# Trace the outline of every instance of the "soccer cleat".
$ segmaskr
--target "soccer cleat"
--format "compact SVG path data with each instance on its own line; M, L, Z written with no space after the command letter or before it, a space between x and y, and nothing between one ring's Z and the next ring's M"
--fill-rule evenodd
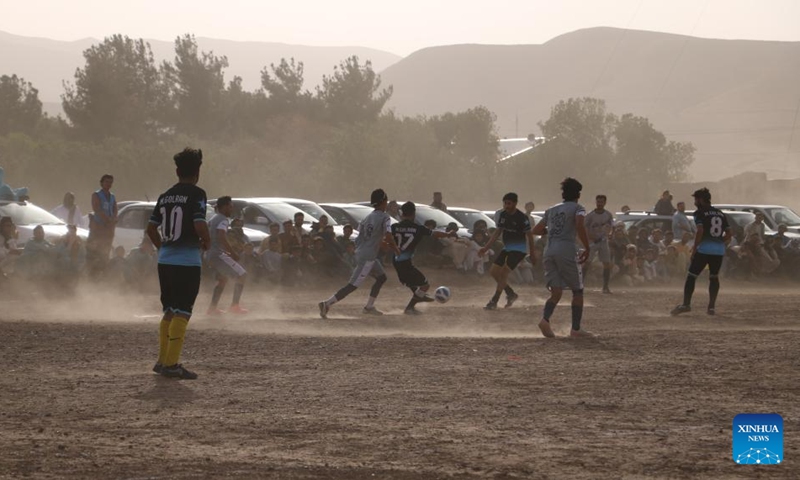
M210 307L207 312L207 316L211 316L215 317L217 316L221 316L225 314L225 311L215 307Z
M421 296L419 302L426 302L424 303L433 302L436 300L434 298L426 294L422 298Z
M597 336L596 335L588 331L584 330L571 330L570 333L570 337L575 338L594 338Z
M506 304L504 308L510 308L519 297L520 296L516 293L511 293L513 294L507 295Z
M549 338L555 338L555 335L551 328L550 324L546 321L544 319L540 321L538 325L544 337Z
M497 308L497 303L492 301L491 301L483 308L486 310L496 310Z
M407 315L422 315L422 312L412 307L413 308L408 308L404 310L404 314Z
M320 313L320 317L323 319L327 319L327 314L329 311L330 307L324 302L319 302L318 306L319 306Z
M716 314L715 309L716 308L710 307L707 310L707 315L712 316L713 316Z
M377 316L382 316L383 312L374 307L365 307L362 311L362 313L366 315Z
M681 315L680 314L689 312L691 311L691 307L687 305L678 305L669 313L673 316Z
M157 374L161 374L163 369L163 364L159 362L158 362L153 366L152 371Z
M238 305L233 305L227 310L231 313L236 314L245 314L249 313L249 310L242 307Z
M198 378L197 374L186 369L181 364L177 364L170 367L166 366L162 367L161 375L170 378L176 378L180 379L193 380Z

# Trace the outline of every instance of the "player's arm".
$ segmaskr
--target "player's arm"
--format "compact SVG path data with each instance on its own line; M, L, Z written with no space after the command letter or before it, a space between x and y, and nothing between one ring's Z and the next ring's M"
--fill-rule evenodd
M529 255L531 264L534 265L536 264L535 243L535 239L534 234L532 229L526 233L526 235L529 248Z
M533 228L531 232L532 235L538 236L542 236L547 234L546 220L544 218L538 222Z
M217 236L217 240L219 244L223 249L223 251L229 255L233 259L238 261L239 257L230 244L228 240L227 231L227 222L223 222L220 226L224 228L217 228L214 234Z
M458 239L458 233L454 231L449 233L445 232L437 231L431 231L430 235L437 239L449 238L453 238Z
M211 243L210 235L206 219L206 206L207 200L204 194L194 202L192 202L193 207L192 214L193 222L195 231L201 241L201 248L204 250L209 250Z
M704 226L701 224L697 224L697 231L695 235L694 241L691 253L693 255L696 253L697 249L702 241L704 232Z
M497 241L499 237L502 233L503 229L499 227L497 227L494 233L490 238L486 245L479 250L478 255L482 258L486 253Z
M161 224L163 220L159 206L159 202L157 202L154 208L147 226L146 229L146 233L152 244L157 250L161 248L162 242L162 238L158 228Z
M389 245L396 255L400 255L402 253L394 238L391 227L391 220L387 213L386 217L384 229L384 242Z
M590 254L590 248L588 236L584 222L585 218L585 215L576 215L575 220L576 229L578 237L580 241L584 248L582 252L579 257L579 261L582 265L588 258Z

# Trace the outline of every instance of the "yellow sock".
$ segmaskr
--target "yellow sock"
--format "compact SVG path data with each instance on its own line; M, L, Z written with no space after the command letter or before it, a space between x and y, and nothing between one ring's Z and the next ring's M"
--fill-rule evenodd
M163 365L166 360L169 342L169 330L171 321L166 316L160 321L159 338L159 349L158 362Z
M173 317L170 323L169 328L168 348L164 363L165 366L175 366L179 361L184 341L185 334L188 324L188 319L181 317Z

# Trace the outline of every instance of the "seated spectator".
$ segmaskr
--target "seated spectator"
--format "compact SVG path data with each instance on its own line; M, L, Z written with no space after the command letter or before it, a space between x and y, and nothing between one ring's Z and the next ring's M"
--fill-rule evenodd
M286 220L283 224L283 231L280 235L280 239L281 243L282 253L289 255L293 247L300 246L300 241L297 236L295 232L293 224L291 220Z
M292 287L297 286L303 274L303 247L300 245L293 245L290 249L289 253L282 262L281 282L283 286Z
M416 249L415 261L419 265L429 265L440 266L444 263L444 259L442 255L444 249L444 245L432 236L426 236L421 240ZM435 220L426 220L424 226L431 230L435 230L437 226Z
M77 227L73 225L67 225L68 232L56 243L56 252L57 256L56 263L56 275L60 285L68 291L73 291L78 282L80 273L83 269L86 263L86 247L83 241L77 234Z
M329 225L329 220L326 215L322 215L317 222L312 223L310 233L312 237L316 236L323 232L325 228Z
M686 274L686 265L687 261L685 257L681 257L675 245L668 245L664 259L664 265L666 272L667 279L677 279Z
M638 250L636 246L630 243L626 248L626 252L622 262L624 270L622 276L623 279L628 286L641 285L645 280L640 271L639 266L639 261Z
M623 205L620 210L623 214L628 214L631 210L631 208L627 205Z
M145 235L138 247L132 249L128 254L125 260L126 264L125 273L125 282L139 291L144 291L147 285L156 278L157 268L157 253L149 238Z
M54 248L52 244L45 239L45 233L43 227L40 225L33 229L33 238L26 243L25 247L16 264L16 270L29 279L44 279L52 274L52 266L54 262Z
M616 225L614 228L609 244L612 256L612 261L617 268L617 275L621 275L624 271L623 260L625 256L629 242L628 238L623 225Z
M634 226L632 226L627 229L628 243L631 244L636 245L636 244L638 240L639 228Z
M658 254L656 248L651 248L645 252L644 258L641 266L642 275L645 279L645 281L650 282L658 280L658 273L657 268Z
M666 246L663 240L664 236L661 229L655 228L652 232L650 237L650 241L652 245L656 250L658 255L664 255L666 252Z
M464 239L446 237L438 240L445 246L442 252L443 257L451 259L452 263L456 269L460 269L463 267L469 247ZM446 227L446 232L449 233L458 232L458 225L452 222Z
M473 235L478 232L482 232L485 235L488 230L488 226L486 221L481 219L474 221L473 227L471 232ZM488 235L486 238L488 239Z
M344 250L348 243L352 243L353 241L352 236L354 232L352 225L348 223L343 226L343 235L338 237L336 239L339 244L342 248Z
M13 266L15 262L23 253L23 249L17 246L18 233L11 217L3 217L0 221L0 272L9 273L13 272Z
M113 251L112 257L109 261L105 273L105 278L108 283L118 286L121 285L126 275L125 271L127 267L126 258L126 252L124 246L117 246Z
M259 248L258 253L260 255L270 250L269 244L273 238L278 241L279 251L282 251L282 248L280 244L280 225L276 223L269 224L269 233L267 237L263 240Z
M788 226L785 224L779 224L777 232L774 236L779 239L781 244L782 249L788 248L792 242L792 239L787 237L786 234L788 230Z
M664 234L663 243L665 247L669 247L671 245L675 242L675 238L673 233L671 230L667 230Z
M638 231L638 233L635 244L640 255L644 255L653 245L650 239L649 233L647 229L643 228Z
M746 244L751 237L755 237L757 238L756 242L760 245L763 245L765 242L765 230L764 217L763 213L755 213L755 221L746 226L744 231L745 235L744 241Z
M465 242L468 248L463 267L465 271L475 271L480 275L484 275L485 271L485 267L489 260L489 256L495 254L491 250L487 252L487 254L482 257L478 255L479 250L487 243L488 239L484 230L479 229L474 233L470 239Z
M344 263L351 271L357 267L357 261L355 257L355 244L352 242L345 244L345 253L343 257Z
M261 254L261 263L267 279L270 283L277 283L281 281L282 277L282 264L284 256L281 251L280 244L280 240L277 238L268 238L268 249Z

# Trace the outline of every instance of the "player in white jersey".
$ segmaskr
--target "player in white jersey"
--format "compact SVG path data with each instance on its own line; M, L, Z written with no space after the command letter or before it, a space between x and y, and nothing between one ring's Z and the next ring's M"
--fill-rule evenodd
M386 212L388 197L382 189L378 189L372 192L370 201L375 210L362 220L358 227L359 235L356 239L356 247L355 256L357 264L348 283L327 300L319 303L320 317L326 318L330 307L356 290L368 276L373 276L375 280L367 303L363 310L363 314L374 315L384 314L375 308L374 303L387 277L378 257L382 243L388 244L394 253L398 256L401 252L394 239L391 230L391 218Z
M207 260L212 269L216 272L217 281L208 312L209 315L217 315L225 313L218 309L218 303L229 278L236 279L232 304L229 309L230 313L244 314L249 312L240 306L240 301L246 278L246 270L237 262L238 256L231 247L227 238L230 217L233 211L232 200L230 196L225 196L218 199L216 205L216 213L209 222L209 228L211 239L211 245L207 253Z
M583 264L583 275L585 277L595 257L599 258L603 265L603 294L610 294L609 282L613 266L609 243L610 236L613 229L614 218L610 211L605 210L607 199L606 195L601 194L596 196L596 208L586 214L584 223L590 242L590 255L587 262Z
M551 338L556 337L550 326L550 319L566 287L573 291L572 305L572 329L569 336L576 337L593 337L591 333L581 329L583 306L583 281L580 265L586 261L589 255L590 246L584 223L586 209L578 203L582 186L576 179L568 178L561 183L563 202L548 209L543 218L533 229L533 235L548 235L548 242L543 257L543 263L547 285L551 295L545 304L543 314L539 327L545 337ZM585 248L579 253L576 247L576 236Z

